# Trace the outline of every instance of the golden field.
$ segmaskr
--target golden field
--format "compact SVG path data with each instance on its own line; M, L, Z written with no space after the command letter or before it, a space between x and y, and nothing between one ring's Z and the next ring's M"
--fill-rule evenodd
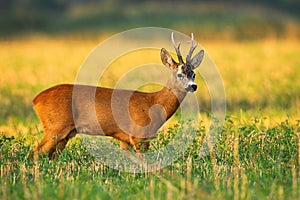
M189 198L242 198L272 198L299 197L299 155L300 141L299 133L300 61L298 57L300 50L300 41L295 39L270 39L251 41L235 41L231 40L221 41L203 41L197 39L217 65L224 83L227 100L227 111L228 117L220 134L216 146L209 156L198 159L198 153L210 123L209 108L210 97L203 81L198 73L199 89L196 94L199 99L202 120L199 134L185 155L173 164L166 167L169 171L150 174L130 174L115 171L96 161L86 153L85 147L78 138L71 141L67 148L58 159L52 162L44 159L35 165L27 158L43 134L41 125L34 113L31 102L36 94L53 85L63 83L74 83L78 70L93 48L106 38L105 36L94 39L82 39L66 37L49 38L41 36L22 39L0 41L0 58L2 75L0 81L0 106L1 158L0 178L1 186L0 193L3 199L14 197L29 199L36 198L92 198L109 199L106 195L115 198L125 198L148 197L152 199L176 196L180 199ZM152 61L160 62L159 51L144 50L124 55L112 63L100 85L112 86L128 68ZM171 125L159 133L157 138L153 140L151 152L169 142L178 127L172 125L172 120ZM158 88L147 87L142 89L153 90ZM67 192L71 190L75 193Z
M298 57L300 50L299 40L284 40L268 39L257 41L233 41L229 40L223 41L202 41L197 38L200 43L215 63L219 70L225 87L229 109L230 111L239 109L238 105L242 104L240 109L244 109L243 102L247 105L246 109L253 109L262 107L285 110L287 114L300 114L297 110L299 107L299 89L300 61ZM77 72L85 59L89 54L105 37L100 37L97 39L75 39L67 37L50 38L41 36L24 39L0 41L0 54L2 75L0 81L1 103L9 103L8 98L11 97L5 95L4 91L11 89L11 95L19 95L23 97L27 105L37 92L55 84L64 83L74 83ZM117 71L124 71L128 68L136 65L140 65L154 59L159 63L161 58L154 52L145 51L144 53L139 50L138 54L123 56L111 65L113 71L107 79L114 79L113 74L121 74ZM198 94L205 99L209 97L200 93ZM205 90L205 85L202 85L199 90Z
M218 67L225 88L227 103L227 113L242 118L241 114L250 117L268 117L272 123L287 118L298 119L300 115L300 60L298 56L300 52L300 41L296 39L268 39L251 41L217 40L203 40L196 38ZM0 55L2 75L0 79L0 120L1 132L7 132L14 134L23 129L32 129L32 122L38 123L31 106L31 102L35 95L41 91L56 84L65 83L74 83L78 71L89 54L101 41L105 40L108 36L101 36L91 39L84 39L68 37L60 37L32 36L28 38L0 41ZM144 50L122 56L112 63L100 84L109 87L113 86L128 69L153 61L160 63L159 51ZM204 82L199 75L195 78L200 86L196 94L200 103L200 109L204 114L210 112L210 97ZM144 91L152 91L158 88L147 87Z

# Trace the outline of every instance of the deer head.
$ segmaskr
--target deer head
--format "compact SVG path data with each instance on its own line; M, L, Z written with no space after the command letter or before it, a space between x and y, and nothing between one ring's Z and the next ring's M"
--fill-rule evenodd
M161 53L161 59L164 65L173 71L173 81L176 86L177 89L188 92L194 92L197 90L197 86L195 82L194 81L195 77L195 73L193 70L197 68L201 63L203 59L204 55L204 50L200 50L192 59L192 55L197 46L198 45L194 43L194 38L193 33L191 34L190 49L188 54L186 57L186 62L184 62L180 51L180 43L176 44L174 38L174 33L172 32L171 36L171 40L175 49L178 59L178 63L173 59L166 49L162 48Z

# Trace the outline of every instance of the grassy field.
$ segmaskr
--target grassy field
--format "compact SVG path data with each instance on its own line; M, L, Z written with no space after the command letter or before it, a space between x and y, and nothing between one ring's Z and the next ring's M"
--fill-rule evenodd
M0 199L192 199L300 199L300 27L296 1L283 9L284 1L274 1L270 5L257 3L195 1L191 2L181 1L152 2L105 1L85 3L75 3L61 10L52 10L45 7L36 10L29 4L17 0L11 9L0 9L5 16L0 19L0 122ZM106 166L92 155L80 137L73 138L59 157L52 161L44 157L34 163L30 158L32 151L43 135L43 129L32 108L32 98L41 91L59 83L74 83L79 68L94 47L113 33L142 26L155 26L171 28L188 34L193 31L196 38L218 67L223 80L226 94L227 112L225 123L221 126L210 127L212 120L210 95L205 83L199 74L195 77L198 84L197 96L200 109L200 121L197 131L190 127L187 131L175 116L159 132L156 138L151 141L150 152L162 148L171 143L176 134L187 134L195 131L196 136L183 154L173 163L158 171L150 173L133 173L123 172ZM112 87L126 72L134 67L153 62L160 63L159 50L147 50L130 52L115 60L98 83L103 86ZM208 155L200 156L200 150L205 144L205 136L211 128L218 133L213 150ZM139 88L145 91L157 90L158 86L151 85ZM130 41L119 41L123 45L130 45ZM106 53L114 51L112 46Z
M271 126L267 119L255 119L251 120L228 117L225 125L222 129L214 149L208 156L200 157L198 151L201 145L205 130L204 124L201 124L201 128L197 133L197 137L187 150L176 162L160 171L152 173L135 174L122 172L109 168L96 161L87 151L79 139L73 141L58 159L50 162L46 159L41 159L37 164L27 159L31 149L31 141L27 145L28 137L16 138L1 136L1 180L0 193L2 199L64 199L68 198L77 199L133 199L137 198L146 199L249 199L299 199L299 153L300 148L299 122L294 124L288 120ZM168 143L173 136L172 134L179 126L175 126L167 131L161 132L155 140L151 142L151 150L163 146L163 143Z
M28 159L30 153L43 134L41 126L32 109L31 101L38 92L58 83L72 83L81 64L92 48L105 38L83 39L64 37L51 38L41 36L29 38L0 41L1 68L2 74L0 81L0 199L83 199L87 198L100 199L200 199L300 199L300 78L300 63L298 57L300 53L300 41L296 39L272 39L238 42L232 40L220 41L206 41L202 44L218 66L225 85L228 109L226 121L223 127L219 127L218 139L212 152L208 156L200 157L199 152L204 136L209 128L210 118L209 119L210 98L204 83L198 75L197 80L200 86L197 95L200 100L201 120L197 136L184 154L175 162L162 170L153 173L135 174L121 172L107 167L100 163L86 150L79 137L73 140L59 158L50 162L44 158L35 163ZM167 128L163 128L158 135L151 143L151 151L162 147L173 138L180 125L172 123ZM150 54L141 52L143 55L133 60L130 56L122 58L114 63L116 71L109 74L117 74L119 68L125 69L129 62L133 65L144 62Z

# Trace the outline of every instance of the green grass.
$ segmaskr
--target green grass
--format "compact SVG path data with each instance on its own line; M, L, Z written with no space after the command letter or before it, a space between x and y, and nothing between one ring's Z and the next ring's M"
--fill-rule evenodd
M216 144L212 152L204 157L200 157L199 153L207 127L202 123L196 137L185 153L176 161L162 170L152 173L133 174L119 171L109 168L98 162L87 152L79 137L72 141L57 159L49 162L47 158L43 158L35 163L29 159L33 146L27 137L15 138L2 135L0 139L1 146L0 151L0 195L1 199L64 199L68 198L77 199L91 198L96 199L132 199L136 198L149 199L197 199L201 198L210 199L300 199L299 166L300 162L298 153L300 148L300 122L287 120L271 126L269 120L265 118L241 119L234 117L227 117L225 124L220 130ZM173 132L180 127L177 125L159 133L158 137L151 142L151 150L155 150L154 147L161 147L170 141Z

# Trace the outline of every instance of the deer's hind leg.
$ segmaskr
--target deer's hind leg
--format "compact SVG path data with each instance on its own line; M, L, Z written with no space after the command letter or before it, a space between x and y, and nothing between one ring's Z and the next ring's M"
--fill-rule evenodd
M61 129L52 129L54 130L45 129L45 133L43 138L36 148L34 150L35 158L37 158L39 154L48 154L49 158L52 159L60 153L65 147L69 139L75 136L76 134L76 129L72 126Z

